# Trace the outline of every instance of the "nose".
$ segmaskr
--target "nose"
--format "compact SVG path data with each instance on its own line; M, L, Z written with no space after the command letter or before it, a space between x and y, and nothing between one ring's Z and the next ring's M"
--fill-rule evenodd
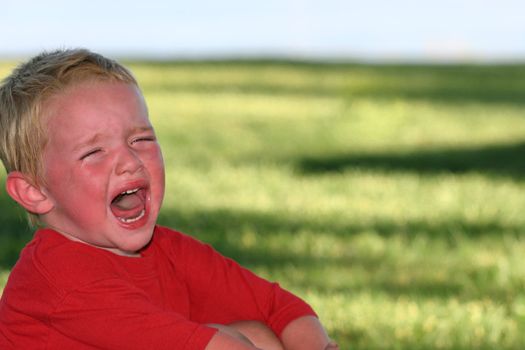
M134 151L126 147L119 152L115 170L118 176L126 173L133 174L142 168L143 166L142 160L139 157Z

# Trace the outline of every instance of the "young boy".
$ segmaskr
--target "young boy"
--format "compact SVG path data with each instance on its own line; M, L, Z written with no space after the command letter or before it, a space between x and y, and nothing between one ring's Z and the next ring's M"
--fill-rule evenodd
M164 166L160 148L149 120L145 102L135 80L129 71L116 62L86 50L78 49L43 53L17 68L0 86L0 155L8 173L6 184L8 194L28 211L32 222L42 226L24 249L11 273L0 302L0 349L337 349L337 345L329 340L314 312L305 302L273 283L267 282L193 238L156 224L164 193Z

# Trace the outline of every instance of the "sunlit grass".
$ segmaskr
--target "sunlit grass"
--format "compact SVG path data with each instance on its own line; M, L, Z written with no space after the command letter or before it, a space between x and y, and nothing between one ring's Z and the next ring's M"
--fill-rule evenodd
M130 64L143 88L166 160L167 191L159 222L195 235L269 279L276 280L311 303L343 349L521 349L525 341L525 268L521 258L525 249L525 164L522 155L525 150L525 66L451 66L447 67L330 65L281 62L206 62L162 64L134 63ZM21 217L4 194L0 197L2 208L1 266L0 285L4 285L7 272L28 234ZM0 72L7 72L6 65L0 65ZM12 238L19 231L23 238Z
M9 271L7 270L4 270L0 271L0 292L2 292L7 281L9 275Z
M350 295L343 293L336 293L329 295L313 293L307 294L307 298L322 310L328 326L335 329L344 329L351 323L351 330L347 335L350 341L350 348L377 349L453 349L461 348L476 349L498 349L513 348L518 349L524 338L521 329L522 325L514 317L516 312L521 313L523 308L523 299L511 305L514 310L509 311L506 307L489 299L462 301L452 298L444 300L440 298L393 297L379 293L358 292Z

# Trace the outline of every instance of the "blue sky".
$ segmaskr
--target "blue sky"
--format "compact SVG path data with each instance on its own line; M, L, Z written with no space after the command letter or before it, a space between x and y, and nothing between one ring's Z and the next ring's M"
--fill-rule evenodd
M525 60L525 1L511 0L450 0L432 1L400 0L396 1L376 0L349 1L329 0L310 1L288 0L243 1L237 0L207 1L153 1L93 0L79 3L69 0L30 1L26 0L0 0L0 57L27 56L45 49L83 46L108 55L169 58L176 57L274 56L308 58L352 58L361 60L484 61L507 60Z

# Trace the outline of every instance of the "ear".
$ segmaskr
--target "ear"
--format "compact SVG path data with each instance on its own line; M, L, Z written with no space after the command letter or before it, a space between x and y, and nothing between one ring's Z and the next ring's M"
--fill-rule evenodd
M40 215L49 212L54 206L52 200L43 192L41 188L33 184L26 175L17 171L8 173L6 181L6 189L9 195L29 212Z

